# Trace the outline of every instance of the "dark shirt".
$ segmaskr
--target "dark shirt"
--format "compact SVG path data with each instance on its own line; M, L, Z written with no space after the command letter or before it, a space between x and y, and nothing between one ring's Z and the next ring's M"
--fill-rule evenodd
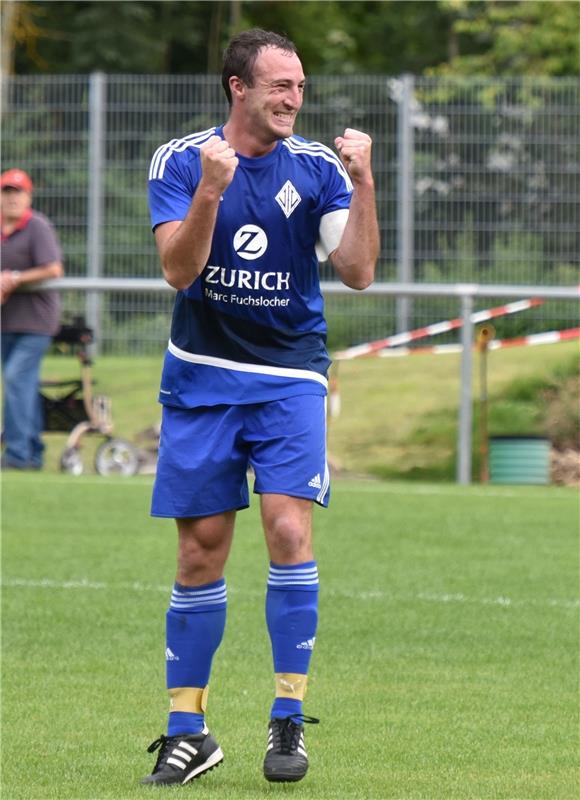
M17 227L10 235L2 237L1 250L1 270L23 271L61 260L61 251L55 230L49 220L41 213L33 211L31 217L23 227ZM12 294L1 308L1 330L5 333L31 333L54 336L60 327L60 300L57 291L17 291Z

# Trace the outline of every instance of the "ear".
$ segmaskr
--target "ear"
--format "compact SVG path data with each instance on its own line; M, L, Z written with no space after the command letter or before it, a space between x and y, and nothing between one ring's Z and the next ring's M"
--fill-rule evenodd
M229 86L231 93L232 99L243 100L245 93L245 85L242 79L237 76L231 76L229 79Z

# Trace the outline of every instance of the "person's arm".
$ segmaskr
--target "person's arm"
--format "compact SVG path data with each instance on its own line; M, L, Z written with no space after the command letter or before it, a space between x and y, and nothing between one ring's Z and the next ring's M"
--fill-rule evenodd
M190 286L202 272L208 260L221 196L233 178L238 162L235 152L226 141L216 136L210 138L200 149L202 176L197 187L190 208L184 221L171 221L158 225L155 230L156 242L160 256L164 277L171 286L177 289L184 289Z
M372 283L380 247L380 238L376 210L375 191L371 165L371 138L366 134L347 127L344 136L335 138L335 144L353 183L353 192L347 221L338 246L329 256L333 266L343 283L354 289L365 289Z
M64 272L62 262L58 261L54 261L46 264L20 271L10 270L3 270L0 274L0 301L3 305L14 291L20 287L46 280L63 277Z

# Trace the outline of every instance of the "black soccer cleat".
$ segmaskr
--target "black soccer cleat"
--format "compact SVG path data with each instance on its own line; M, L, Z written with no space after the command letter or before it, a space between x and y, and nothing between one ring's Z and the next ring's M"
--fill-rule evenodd
M263 767L265 779L272 782L293 782L301 780L306 774L308 767L308 758L304 741L304 723L318 724L320 720L302 715L295 715L281 719L272 719L269 724L268 745Z
M149 753L161 748L152 774L142 779L141 784L157 785L184 784L211 770L223 761L223 752L206 727L201 733L169 737L162 735L147 748Z

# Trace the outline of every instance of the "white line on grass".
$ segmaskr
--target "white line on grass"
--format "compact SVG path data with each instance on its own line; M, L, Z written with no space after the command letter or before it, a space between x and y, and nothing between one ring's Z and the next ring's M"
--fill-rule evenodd
M408 601L410 599L431 603L450 604L474 604L488 606L497 606L506 608L528 606L548 607L569 609L580 608L580 599L553 598L518 600L503 596L487 598L470 597L461 593L436 593L420 592L413 596L397 595L379 590L355 591L329 588L323 591L326 597L339 597L362 601L386 600L392 602ZM5 588L73 590L100 590L146 592L161 592L169 595L171 586L165 585L144 584L139 582L128 582L110 583L85 579L59 581L48 578L36 579L14 578L4 578L0 583ZM264 593L228 586L228 593L245 597L263 597Z
M406 485L377 482L367 482L363 480L355 485L345 485L338 479L332 485L339 488L340 493L365 492L404 495L451 496L463 495L468 498L475 497L511 498L544 500L549 499L560 500L569 496L565 492L565 487L537 486L539 487L521 486L519 492L507 487L500 487L492 488L479 485L464 486L450 485L424 485L410 484ZM555 489L559 489L564 491L554 493L540 491L544 489Z
M426 602L445 603L475 603L483 605L493 605L506 607L527 605L551 607L570 608L580 608L580 599L552 599L548 598L541 600L513 600L509 597L501 596L494 598L474 598L466 596L462 593L444 594L418 593L417 598Z
M343 478L335 476L332 480L332 484L337 493L365 492L403 495L452 496L507 498L534 499L543 501L547 499L560 500L572 496L571 492L567 493L566 487L556 486L518 486L516 492L512 486L484 486L477 484L462 486L454 484L441 484L391 483L378 480ZM61 484L66 481L71 488L82 488L88 486L99 486L105 488L146 488L150 491L154 476L114 477L55 475L39 475L27 473L22 475L10 475L8 480L22 480L28 483Z

